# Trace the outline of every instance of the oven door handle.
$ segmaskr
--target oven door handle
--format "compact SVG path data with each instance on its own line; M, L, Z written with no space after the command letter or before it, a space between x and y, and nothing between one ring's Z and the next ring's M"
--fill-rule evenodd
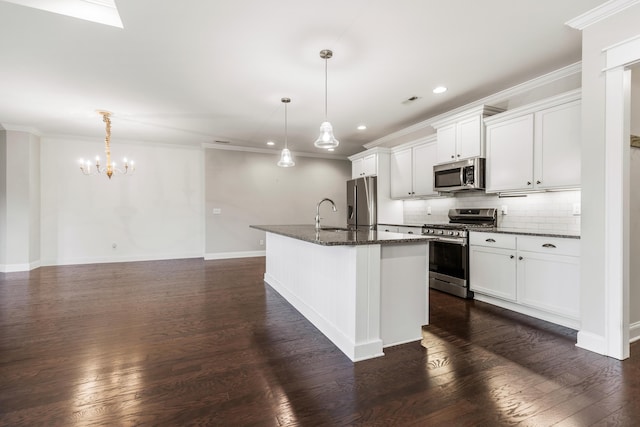
M438 237L433 241L439 242L455 244L463 246L466 246L466 241L465 239L447 238L442 237Z

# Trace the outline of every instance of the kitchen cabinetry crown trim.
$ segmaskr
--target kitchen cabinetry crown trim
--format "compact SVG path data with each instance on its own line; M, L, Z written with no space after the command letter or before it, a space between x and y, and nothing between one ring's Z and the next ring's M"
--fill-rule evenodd
M431 143L435 143L437 140L437 134L434 133L425 137L420 138L412 141L407 142L397 146L392 147L391 150L392 153L404 150L402 149L411 148L422 144Z
M485 125L489 125L520 116L532 113L551 107L558 105L575 101L581 99L581 89L576 89L529 104L524 106L504 111L504 112L488 117L484 118Z
M352 155L347 158L351 161L353 161L362 158L372 154L388 154L392 153L390 148L382 147L377 147L371 149L360 152Z
M473 108L462 111L456 113L443 118L440 120L432 122L432 127L437 128L441 127L457 122L470 116L481 114L486 115L493 115L501 113L505 111L503 108L500 108L482 104Z

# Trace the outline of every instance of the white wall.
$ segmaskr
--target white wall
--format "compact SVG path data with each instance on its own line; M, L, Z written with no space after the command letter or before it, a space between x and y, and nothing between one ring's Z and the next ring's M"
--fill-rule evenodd
M205 151L206 244L205 251L207 258L222 258L260 255L265 247L258 242L266 237L264 232L249 228L253 224L313 224L317 203L324 197L331 198L336 204L338 212L332 212L328 203L321 205L322 224L346 226L346 182L351 176L351 163L347 160L333 160L296 156L296 166L289 168L277 168L278 154L269 154L208 148ZM213 208L221 209L221 214L213 215Z
M125 156L136 161L137 172L132 176L114 175L110 181L105 175L83 176L77 163L80 157L93 159L97 154L104 160L104 142L94 140L43 138L41 148L41 256L43 265L69 264L196 257L203 256L204 240L203 211L203 187L204 179L201 147L129 142L112 139L113 160L117 162Z
M39 152L40 144L39 137L24 131L7 130L3 131L2 148L2 157L0 161L3 165L1 171L0 186L2 187L3 199L1 206L2 211L0 222L2 228L1 241L2 251L0 259L0 271L13 271L28 270L39 266L40 256L40 242L39 238L40 210Z
M4 266L6 263L6 252L7 238L6 233L7 221L6 217L7 201L7 184L6 180L7 166L7 155L6 132L0 126L0 266Z

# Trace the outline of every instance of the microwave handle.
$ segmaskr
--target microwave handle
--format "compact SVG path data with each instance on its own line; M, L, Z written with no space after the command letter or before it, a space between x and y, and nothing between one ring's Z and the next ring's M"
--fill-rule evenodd
M462 167L460 169L460 185L466 185L465 178L465 169L466 168Z

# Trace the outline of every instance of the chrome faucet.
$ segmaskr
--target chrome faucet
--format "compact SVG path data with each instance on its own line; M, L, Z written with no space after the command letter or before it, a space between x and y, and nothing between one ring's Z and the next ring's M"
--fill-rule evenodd
M337 209L334 202L331 199L327 198L323 198L317 205L315 220L315 226L316 230L320 230L321 229L320 222L320 206L323 202L327 201L331 203L333 212L337 212Z

